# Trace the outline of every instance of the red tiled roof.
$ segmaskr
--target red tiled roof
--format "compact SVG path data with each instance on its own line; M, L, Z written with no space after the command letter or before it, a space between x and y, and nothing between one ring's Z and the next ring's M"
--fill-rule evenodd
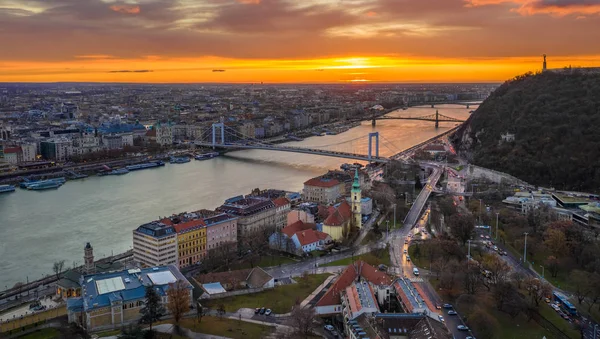
M352 217L352 213L351 208L347 201L343 201L335 210L334 212L330 214L324 222L324 225L331 226L339 226L343 224Z
M378 270L372 266L360 260L347 267L317 303L316 306L324 306L337 305L341 303L340 298L340 293L346 289L358 276L357 268L363 278L376 285L390 285L392 281L388 275Z
M303 221L299 220L287 226L282 229L282 233L286 234L290 239L295 233L296 233L300 231L317 228L316 227L316 225L312 223L304 223Z
M161 219L160 222L166 225L170 226L174 225L170 218L163 218L165 219Z
M327 207L319 204L317 214L321 219L326 219L329 214L330 214Z
M308 245L317 242L319 240L315 230L309 229L310 230L306 230L300 231L295 233L302 247L303 246Z
M321 240L326 240L329 235L330 234L324 233L326 232L316 231L316 234L320 241Z
M290 202L287 198L283 197L280 197L275 199L274 198L273 202L275 205L275 207L281 207L286 205L290 203Z
M8 148L4 148L4 153L17 153L21 152L21 148L19 147L6 147Z
M330 188L336 186L340 184L338 180L334 179L328 179L324 180L320 177L316 177L309 180L304 183L304 185L309 186L321 187L326 188Z
M206 226L203 219L197 219L181 223L174 225L174 227L177 233L179 233L187 231L193 228Z

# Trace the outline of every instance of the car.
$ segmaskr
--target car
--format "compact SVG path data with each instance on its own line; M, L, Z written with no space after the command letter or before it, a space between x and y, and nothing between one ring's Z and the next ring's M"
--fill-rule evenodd
M326 325L324 326L325 330L332 331L334 331L335 328L331 325Z
M438 315L438 317L439 321L443 323L445 321L443 317L444 316Z
M449 314L447 315L457 315L457 312L453 310L449 310L447 313Z
M466 339L475 339L475 338L471 336L467 336L467 337L464 338Z
M544 299L546 303L550 303L552 301L548 298L546 298Z
M268 316L272 314L272 313L271 309L268 309L265 311L265 315Z
M259 314L260 310L260 308L255 308L255 314Z
M407 254L407 250L405 248L403 251L404 254Z
M467 326L463 325L458 325L457 328L457 330L464 331L469 331L469 328Z
M437 310L441 310L442 307L440 305L436 305L435 307Z
M266 308L264 307L262 307L259 312L260 315L264 314L266 312Z
M447 309L451 309L454 307L450 304L446 304L448 303L444 304L443 303L443 308Z
M486 237L482 234L480 234L480 237L482 238Z
M406 255L406 261L410 261L411 260L409 255Z

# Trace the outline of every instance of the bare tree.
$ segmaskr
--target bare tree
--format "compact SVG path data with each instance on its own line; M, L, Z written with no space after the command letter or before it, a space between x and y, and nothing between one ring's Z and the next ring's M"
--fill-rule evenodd
M174 318L175 324L178 324L181 319L187 311L189 311L190 302L190 298L188 286L181 280L179 280L174 283L169 284L169 288L167 290L168 301L167 308Z
M511 276L512 280L516 283L518 289L520 289L522 284L526 277L524 273L521 271L516 270Z
M53 263L53 271L57 278L58 280L60 277L60 273L62 273L65 264L65 260L61 260Z
M305 338L308 338L315 326L318 318L313 308L311 307L305 307L295 306L291 312L290 323L291 326L296 329L297 332Z

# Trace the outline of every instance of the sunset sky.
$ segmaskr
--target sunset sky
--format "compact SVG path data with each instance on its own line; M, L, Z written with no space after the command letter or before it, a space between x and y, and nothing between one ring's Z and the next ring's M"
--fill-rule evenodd
M542 54L547 54L549 67L580 66L600 66L600 0L124 0L0 0L0 82L98 81L103 82L362 82L498 82L525 72L541 70Z

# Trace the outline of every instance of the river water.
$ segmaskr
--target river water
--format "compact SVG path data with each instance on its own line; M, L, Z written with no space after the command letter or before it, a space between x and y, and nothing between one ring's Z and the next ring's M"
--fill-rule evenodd
M212 209L221 205L225 199L236 195L247 194L254 188L273 188L299 192L307 179L339 167L342 163L355 161L313 155L257 150L244 150L228 153L224 156L204 161L193 161L183 164L168 164L164 167L133 172L122 176L91 177L67 183L57 190L29 191L19 189L14 193L0 195L0 291L19 282L32 281L52 272L53 261L66 260L66 266L83 264L83 249L86 242L91 242L96 259L125 251L132 247L132 230L143 223L175 213L205 208ZM348 131L334 136L311 137L299 142L288 143L294 147L332 145L328 149L367 154L368 132L380 132L380 155L389 156L453 128L455 123L440 123L440 128L435 129L433 122L405 120L377 121L377 126L373 128L370 121ZM436 108L441 114L465 120L473 108L442 105ZM434 108L410 108L406 110L389 113L398 116L420 116L436 113ZM359 140L343 143L363 136Z

